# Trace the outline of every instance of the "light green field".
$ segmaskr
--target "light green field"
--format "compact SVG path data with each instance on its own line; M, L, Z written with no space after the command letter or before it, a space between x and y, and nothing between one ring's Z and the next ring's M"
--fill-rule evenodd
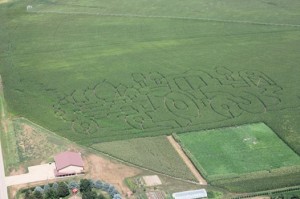
M210 183L230 190L236 192L247 192L279 188L282 187L294 186L299 184L300 170L300 157L273 132L269 127L262 123L246 125L237 127L216 129L212 130L181 134L175 137L182 146L186 153L191 159L201 173Z
M236 127L219 129L181 134L179 136L181 145L191 154L196 165L200 165L199 170L206 174L209 180L218 177L234 176L237 175L266 170L272 172L272 170L284 167L300 165L300 157L293 151L268 127L262 123Z
M157 136L159 137L139 138L134 139L119 141L110 142L95 144L90 147L95 149L108 154L125 161L151 170L171 176L187 180L196 181L193 175L173 147L169 142L165 136Z

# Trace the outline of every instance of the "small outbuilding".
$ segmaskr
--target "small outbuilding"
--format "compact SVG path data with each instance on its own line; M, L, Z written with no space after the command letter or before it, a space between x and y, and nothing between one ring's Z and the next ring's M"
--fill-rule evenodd
M200 189L196 190L188 191L173 193L172 196L175 199L200 199L207 198L207 193L205 189Z
M84 164L81 155L81 153L75 152L67 151L59 154L54 157L56 169L55 170L55 176L59 177L63 176L74 175L79 174L84 172Z

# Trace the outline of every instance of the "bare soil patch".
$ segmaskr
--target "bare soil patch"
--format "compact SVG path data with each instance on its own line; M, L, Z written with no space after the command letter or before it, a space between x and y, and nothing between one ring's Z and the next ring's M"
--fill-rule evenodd
M86 175L87 178L96 179L102 180L111 184L115 185L118 189L124 196L127 192L131 191L130 190L124 183L125 178L132 177L137 175L141 173L142 171L136 168L127 166L127 165L119 163L113 160L104 158L93 154L89 155L88 155L84 158L85 168L88 172Z
M23 174L27 172L25 167L24 166L20 166L16 169L14 169L10 172L10 176L18 175Z
M160 179L157 175L154 175L150 176L143 176L143 179L147 187L148 186L152 186L161 185L162 183Z
M202 185L207 185L207 183L206 181L200 174L193 164L183 151L180 145L176 142L172 136L167 136L167 137L169 141L180 156L191 171L195 177L199 182Z

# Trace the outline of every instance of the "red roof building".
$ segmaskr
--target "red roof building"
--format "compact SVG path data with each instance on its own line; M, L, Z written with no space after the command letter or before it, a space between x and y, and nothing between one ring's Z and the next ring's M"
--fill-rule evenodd
M68 151L67 152L63 152L59 154L54 157L56 167L55 174L57 176L75 175L76 174L83 173L84 169L84 166L82 158L80 153Z

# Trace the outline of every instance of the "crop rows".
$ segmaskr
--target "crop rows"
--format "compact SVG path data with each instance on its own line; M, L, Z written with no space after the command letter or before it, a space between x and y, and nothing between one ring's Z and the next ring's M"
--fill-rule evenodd
M140 138L110 142L101 143L92 145L91 147L97 150L101 151L110 155L139 166L161 173L169 175L174 177L181 178L189 180L196 180L181 158L174 149L165 136L156 136L158 137Z
M53 105L53 109L57 117L68 123L72 132L74 133L91 135L96 134L106 137L114 136L117 137L125 132L129 134L153 132L153 134L164 134L174 132L183 132L198 129L201 125L218 123L219 122L233 120L247 114L263 114L270 111L279 111L288 108L300 107L298 96L294 96L295 100L289 100L285 97L285 93L284 89L264 73L257 71L239 71L235 72L223 67L219 67L212 71L208 72L200 70L198 71L188 71L180 75L165 75L158 72L152 72L148 74L140 73L134 73L131 75L132 81L131 85L126 85L119 83L113 83L107 80L103 80L97 84L89 86L83 89L76 89L60 98L57 103Z

